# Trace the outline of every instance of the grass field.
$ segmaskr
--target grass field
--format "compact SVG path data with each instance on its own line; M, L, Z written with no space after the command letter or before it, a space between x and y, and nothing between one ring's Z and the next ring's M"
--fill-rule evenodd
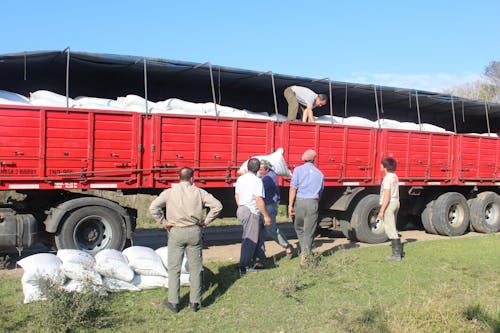
M167 292L162 289L115 294L106 297L107 310L94 320L96 328L90 327L83 331L96 332L500 332L500 234L469 238L410 243L405 247L406 257L402 262L387 262L383 258L389 251L388 246L380 246L339 251L316 256L307 269L299 270L297 257L290 261L283 259L271 264L272 268L240 278L235 265L224 263L208 263L205 270L205 287L203 307L198 313L192 313L186 307L175 316L160 305ZM42 314L46 307L45 301L22 306L22 291L20 278L5 277L0 279L0 331L11 332L43 331ZM182 288L181 306L188 306L188 288Z

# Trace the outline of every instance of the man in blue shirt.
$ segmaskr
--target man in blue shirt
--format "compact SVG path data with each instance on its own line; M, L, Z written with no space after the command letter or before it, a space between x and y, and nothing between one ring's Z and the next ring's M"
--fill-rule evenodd
M278 244L285 249L287 258L291 259L293 255L292 245L288 241L285 235L280 230L276 222L280 198L280 190L276 173L274 171L270 162L262 158L259 172L263 183L265 194L264 201L266 209L271 219L271 224L265 227L267 234Z
M310 255L315 231L317 227L318 214L319 210L319 202L323 189L324 176L320 170L313 165L316 157L316 152L313 150L306 150L302 156L304 164L294 169L289 192L289 216L295 216L294 225L301 250L300 266L303 268L306 264L307 258Z

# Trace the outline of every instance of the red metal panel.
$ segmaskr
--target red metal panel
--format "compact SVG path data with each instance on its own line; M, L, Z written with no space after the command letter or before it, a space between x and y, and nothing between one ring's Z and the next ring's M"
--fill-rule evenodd
M38 167L38 158L40 142L40 112L37 110L31 110L14 107L3 107L0 110L0 140L0 180L35 179L40 178L40 171Z
M417 183L434 182L440 182L450 183L452 179L453 141L453 135L449 134L385 129L381 131L382 138L381 141L380 156L389 156L395 158L398 164L396 173L397 172L400 181Z
M372 180L374 151L376 144L376 130L369 128L354 127L318 124L290 123L283 127L281 133L283 137L281 141L286 144L285 155L291 169L302 164L301 157L304 151L308 149L315 149L318 155L316 162L317 166L325 175L325 186L342 185L346 182L351 183L357 182L368 183Z
M498 172L499 169L500 151L499 145L500 139L496 138L467 135L460 135L458 140L460 147L460 157L458 167L458 180L464 182L470 181L493 182L500 178Z
M51 179L60 179L64 178L77 179L80 177L76 175L61 176L63 174L82 171L87 159L87 148L89 135L88 126L89 122L87 113L56 110L47 110L45 114L45 149L44 153L45 159L45 176Z

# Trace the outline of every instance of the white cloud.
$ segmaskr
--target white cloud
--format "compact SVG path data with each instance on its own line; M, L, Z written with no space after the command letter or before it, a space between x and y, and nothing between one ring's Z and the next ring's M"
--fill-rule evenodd
M374 84L384 86L414 89L436 92L441 92L447 88L477 81L477 80L481 79L481 75L469 72L465 72L461 73L450 74L446 73L424 74L405 74L383 73L354 73L349 77L340 81L353 82L367 84Z

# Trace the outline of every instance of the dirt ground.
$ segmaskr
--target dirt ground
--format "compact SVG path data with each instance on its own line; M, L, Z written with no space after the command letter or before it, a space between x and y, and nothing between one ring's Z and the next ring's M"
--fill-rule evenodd
M327 253L342 248L347 249L352 248L376 246L387 246L389 242L378 244L369 244L356 242L352 243L348 240L340 233L335 233L328 237L316 237L314 243L314 251L320 253ZM211 246L203 251L203 257L204 261L215 261L238 262L240 253L240 243L236 244ZM449 239L450 237L431 234L418 230L411 230L409 231L401 231L402 242L410 242L434 240ZM281 257L285 255L285 250L273 241L266 241L266 255L270 257L274 256ZM460 238L481 236L485 234L470 232L464 235L458 237ZM289 241L296 249L298 245L298 240L294 239Z
M347 249L352 248L376 246L386 246L390 243L375 244L353 243L343 237L341 233L333 233L327 237L317 237L314 242L314 251L318 253L328 253L342 248ZM226 262L237 263L239 259L241 243L237 243L226 245L214 245L206 247L203 251L203 258L205 262L214 261L222 261ZM416 230L402 231L401 232L403 242L411 242L448 239L450 237L429 234L424 231ZM269 258L273 257L277 259L285 256L285 250L273 241L266 241L266 254ZM16 268L12 269L0 269L0 278L5 277L17 277L21 278L23 271L21 268ZM474 232L470 232L458 238L471 237L476 237L484 235L484 234ZM298 242L296 238L289 241L296 250Z

